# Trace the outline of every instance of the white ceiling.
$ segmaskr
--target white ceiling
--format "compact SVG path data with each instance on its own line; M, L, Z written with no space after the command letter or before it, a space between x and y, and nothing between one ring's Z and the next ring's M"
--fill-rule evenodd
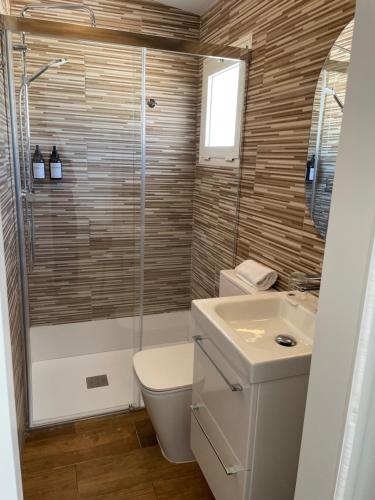
M210 6L214 4L217 0L150 0L153 1L157 1L157 3L162 3L166 5L174 7L190 12L200 15L207 11Z

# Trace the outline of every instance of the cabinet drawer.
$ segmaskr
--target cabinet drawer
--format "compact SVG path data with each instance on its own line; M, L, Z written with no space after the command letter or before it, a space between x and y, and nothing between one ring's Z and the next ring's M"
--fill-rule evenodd
M199 409L197 414L192 414L191 431L191 448L214 495L216 500L241 500L245 498L247 476L246 472L241 470L232 454L230 450L226 449L224 441L220 445L217 441L214 446L211 439L205 431L203 426L199 421Z
M257 386L251 386L242 379L230 365L211 340L200 340L200 345L195 344L194 359L194 371L192 404L202 407L201 415L205 425L209 431L219 429L230 447L243 465L248 468L250 451L252 447L253 434L249 424L255 420ZM240 385L243 390L231 390L228 381L234 385Z

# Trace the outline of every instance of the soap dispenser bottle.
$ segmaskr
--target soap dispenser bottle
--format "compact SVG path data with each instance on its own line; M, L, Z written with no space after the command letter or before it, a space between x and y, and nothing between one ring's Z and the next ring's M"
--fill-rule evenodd
M49 163L50 177L51 180L58 180L62 179L62 164L59 155L57 151L56 146L53 146L53 150L50 159Z
M37 180L44 179L45 179L46 175L45 170L45 162L42 154L39 148L39 145L36 145L35 151L32 160L32 168L33 178Z
M306 171L306 181L309 182L313 181L315 176L315 162L316 162L315 158L315 154L314 153L308 161L307 160Z

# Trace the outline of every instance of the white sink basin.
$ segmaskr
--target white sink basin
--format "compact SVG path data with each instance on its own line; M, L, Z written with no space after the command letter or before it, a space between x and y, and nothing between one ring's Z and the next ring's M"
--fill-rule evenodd
M193 301L193 316L201 332L201 336L210 338L214 343L229 360L240 364L252 383L256 383L272 379L308 373L309 369L315 328L315 319L317 304L317 298L311 295L296 293L292 296L285 292L269 292L251 296L226 297ZM296 345L292 347L287 347L276 342L275 338L280 335L292 337L296 341Z

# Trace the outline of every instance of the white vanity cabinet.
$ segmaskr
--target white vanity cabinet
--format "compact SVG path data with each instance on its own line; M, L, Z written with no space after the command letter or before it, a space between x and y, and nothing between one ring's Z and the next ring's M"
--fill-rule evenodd
M251 383L251 378L244 368L243 360L239 361L238 353L227 339L220 337L219 341L208 335L196 325L195 329L194 374L191 413L191 445L193 452L214 495L217 500L293 500L306 399L308 377L307 373L279 379L264 380L256 383Z

